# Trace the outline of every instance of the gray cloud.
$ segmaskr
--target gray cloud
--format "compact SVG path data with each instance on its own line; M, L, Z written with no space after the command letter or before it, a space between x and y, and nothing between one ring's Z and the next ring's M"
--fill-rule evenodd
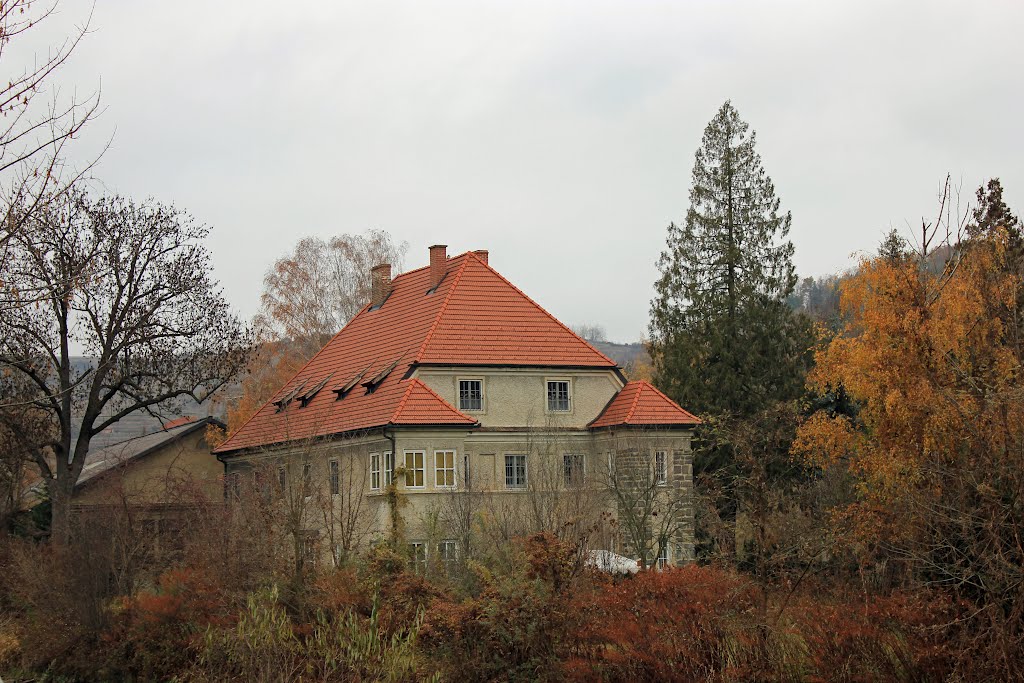
M1024 209L1024 174L1019 117L1024 98L1019 82L1024 56L1018 45L1024 10L1020 3L880 2L768 2L157 3L99 0L92 34L62 76L66 88L89 89L101 76L106 113L76 150L83 160L117 129L97 173L111 190L173 201L215 227L211 245L219 278L243 315L255 312L263 272L301 236L380 228L412 243L407 268L426 263L426 245L446 241L453 251L488 247L492 264L565 322L603 322L612 338L629 341L642 335L666 223L684 216L693 157L705 124L728 97L757 131L764 163L793 219L797 268L802 275L826 273L852 265L851 253L872 249L884 231L934 213L937 186L948 171L963 187L965 201L986 177L1002 176L1011 204ZM89 11L80 0L64 0L52 33Z

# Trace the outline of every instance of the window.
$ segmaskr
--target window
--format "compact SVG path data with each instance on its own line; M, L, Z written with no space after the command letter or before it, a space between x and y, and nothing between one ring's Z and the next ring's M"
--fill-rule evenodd
M615 477L615 454L610 451L607 454L607 472L609 481L613 481Z
M517 489L526 488L527 481L526 478L526 455L505 455L505 474L506 488L511 489Z
M426 573L427 559L427 547L425 543L421 542L413 542L408 545L409 559L409 566L412 571L421 575Z
M384 453L384 473L383 484L385 487L391 485L394 481L395 462L393 453L389 451Z
M303 495L309 495L311 490L311 463L303 463L302 474Z
M371 478L370 482L371 486L371 490L380 490L381 486L381 472L380 453L370 453L370 474Z
M570 382L567 380L549 380L547 383L547 410L553 412L565 412L569 411L571 407L570 398Z
M284 498L287 488L287 469L283 466L279 466L278 471L278 495Z
M340 492L340 473L339 462L336 460L329 460L329 483L331 495L338 495Z
M459 410L478 411L483 411L483 403L482 380L477 379L475 380L459 380Z
M564 483L565 487L570 488L578 487L583 485L585 476L585 457L581 454L566 454L563 456L564 462Z
M667 460L667 455L665 451L655 451L655 481L657 485L666 485L668 477Z
M405 451L405 483L406 487L415 488L423 488L425 484L425 451Z
M457 569L458 561L458 545L456 540L444 540L439 543L438 549L440 559L447 574L452 574Z
M463 470L464 474L464 485L467 490L471 490L470 467L470 460L468 454L464 454L463 462L464 464Z
M667 567L669 560L669 552L667 543L659 543L659 551L657 559L657 567L660 569Z
M456 485L455 460L456 452L451 450L435 451L435 486L446 488L454 488Z

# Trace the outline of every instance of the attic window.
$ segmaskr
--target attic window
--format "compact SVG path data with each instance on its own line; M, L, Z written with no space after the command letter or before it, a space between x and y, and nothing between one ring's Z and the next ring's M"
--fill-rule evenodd
M299 397L300 407L306 407L312 400L322 389L334 374L333 372L328 375L311 389Z
M299 385L294 388L279 400L272 402L277 407L277 412L280 412L286 409L288 405L302 390L308 382L308 379L302 381Z
M366 387L369 393L372 393L387 377L394 369L402 359L404 354L397 358L390 364L370 379L362 384L362 386Z
M337 394L337 400L343 399L353 388L359 384L363 377L372 365L372 363L358 372L343 385L331 390Z

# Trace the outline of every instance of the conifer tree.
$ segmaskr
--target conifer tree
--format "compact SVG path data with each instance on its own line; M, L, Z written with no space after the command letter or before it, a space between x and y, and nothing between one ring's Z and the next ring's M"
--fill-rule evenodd
M809 359L810 329L806 318L792 312L785 302L797 282L792 261L794 246L786 239L792 222L790 212L780 212L780 200L755 148L756 137L727 100L706 128L694 163L689 207L684 225L669 224L666 249L657 263L661 272L651 310L650 335L656 382L684 406L702 413L748 415L777 400L798 396Z

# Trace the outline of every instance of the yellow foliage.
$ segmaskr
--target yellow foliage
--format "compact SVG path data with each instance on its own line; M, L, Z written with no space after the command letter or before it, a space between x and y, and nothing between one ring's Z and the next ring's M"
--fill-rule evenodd
M917 258L864 260L857 274L843 282L840 301L846 327L816 354L816 365L808 380L810 388L822 392L841 385L860 408L854 425L848 417L816 414L801 426L793 451L814 466L829 467L841 464L856 477L863 500L856 506L860 522L877 530L881 519L895 526L905 522L897 512L909 508L908 496L924 496L934 500L941 492L932 474L942 468L952 468L981 449L990 454L1019 441L1024 423L1024 407L1018 386L1020 355L1013 323L1022 282L1017 270L1007 264L1008 234L999 230L966 244L940 273L930 272Z

